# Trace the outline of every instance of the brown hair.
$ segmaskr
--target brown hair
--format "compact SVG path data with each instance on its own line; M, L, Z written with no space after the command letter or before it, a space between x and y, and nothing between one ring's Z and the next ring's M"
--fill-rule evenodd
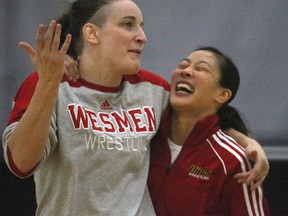
M72 58L76 59L79 54L81 54L82 48L82 28L86 23L90 21L99 26L100 27L105 23L107 15L106 10L103 10L103 7L110 4L116 0L75 0L70 6L69 10L60 17L57 21L57 23L61 24L62 28L62 32L60 42L60 47L64 42L67 34L72 34L72 40L69 48L67 54L71 56Z

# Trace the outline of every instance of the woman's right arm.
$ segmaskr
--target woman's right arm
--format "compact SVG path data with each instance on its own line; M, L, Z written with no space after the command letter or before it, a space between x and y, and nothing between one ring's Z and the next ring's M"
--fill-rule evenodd
M39 79L29 105L25 112L10 136L8 142L8 146L14 163L19 170L24 173L32 169L40 161L44 151L46 142L48 138L52 115L56 102L60 83L64 73L64 62L67 51L71 41L71 35L67 36L65 41L60 50L58 49L60 42L61 26L54 21L51 21L47 32L46 34L44 25L39 26L36 37L36 53L34 52L32 47L27 43L21 42L20 45L28 55L36 68L38 72Z

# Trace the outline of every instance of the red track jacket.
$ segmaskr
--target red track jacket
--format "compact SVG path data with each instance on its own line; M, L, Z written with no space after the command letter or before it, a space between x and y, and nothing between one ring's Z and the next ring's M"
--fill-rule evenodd
M168 109L164 115L161 127L157 134L151 142L151 158L150 171L148 179L148 185L153 204L157 215L219 215L270 215L269 209L266 200L263 195L263 191L260 187L255 191L251 191L249 187L245 184L239 184L233 177L236 173L248 171L252 167L245 156L243 148L219 129L217 115L210 116L198 122L184 144L178 157L172 165L170 151L167 140L170 128L170 112Z

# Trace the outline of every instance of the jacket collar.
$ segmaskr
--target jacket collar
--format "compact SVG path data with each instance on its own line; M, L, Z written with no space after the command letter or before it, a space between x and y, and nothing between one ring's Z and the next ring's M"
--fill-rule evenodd
M193 129L190 133L184 144L185 145L196 145L202 143L202 141L210 137L210 133L211 134L219 130L219 125L218 123L219 119L217 114L213 115L211 115L204 118L196 123L195 127ZM171 126L171 122L172 118L171 119L172 113L173 112L170 106L165 111L162 117L161 130L165 137L168 138L169 136Z

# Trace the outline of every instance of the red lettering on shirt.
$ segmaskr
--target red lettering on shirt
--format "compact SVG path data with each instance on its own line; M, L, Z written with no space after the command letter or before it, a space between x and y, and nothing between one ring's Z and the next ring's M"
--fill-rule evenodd
M76 130L79 130L80 128L87 129L91 129L94 131L112 133L116 133L135 132L139 133L144 132L155 132L156 128L156 119L154 109L149 107L131 109L129 110L123 110L122 113L115 112L94 112L96 111L86 109L80 105L69 104L67 108L73 125Z

